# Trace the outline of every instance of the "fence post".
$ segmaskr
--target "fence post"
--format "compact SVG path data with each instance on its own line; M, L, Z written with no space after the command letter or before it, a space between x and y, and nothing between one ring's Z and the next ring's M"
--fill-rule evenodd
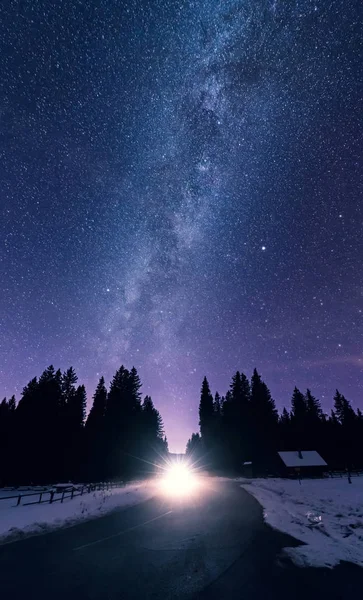
M21 494L19 494L17 502L17 506L19 506L21 502Z
M74 493L74 488L72 488L71 493L71 499L73 499Z
M62 492L61 503L63 503L64 498L64 494L65 492L64 491Z
M42 497L42 493L40 493L39 502L40 503L41 503Z
M50 494L50 498L49 503L51 504L53 501L54 495L54 491L51 491Z

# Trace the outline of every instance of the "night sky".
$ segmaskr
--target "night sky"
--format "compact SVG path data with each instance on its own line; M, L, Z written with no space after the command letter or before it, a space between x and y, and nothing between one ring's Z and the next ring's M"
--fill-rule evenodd
M361 1L176 0L23 0L4 0L0 10L0 394L19 398L23 386L50 364L63 369L72 364L88 390L89 402L101 373L108 383L120 364L138 367L145 393L150 393L163 417L171 451L182 451L191 432L197 430L199 393L202 377L207 374L213 391L225 392L235 369L250 375L255 365L270 388L279 408L289 403L293 387L310 388L329 411L336 386L356 406L363 406L363 202L362 138L363 92Z

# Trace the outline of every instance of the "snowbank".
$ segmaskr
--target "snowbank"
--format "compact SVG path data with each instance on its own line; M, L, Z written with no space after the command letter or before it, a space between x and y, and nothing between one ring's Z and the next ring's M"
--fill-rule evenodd
M14 500L10 501L4 500L0 502L0 543L13 541L22 537L47 532L54 528L73 525L82 520L97 517L118 508L131 506L151 498L154 494L155 488L151 482L139 482L106 491L95 491L73 499L67 498L63 503L57 502L53 504L38 504L27 506L14 506ZM2 492L0 496L13 495L14 491Z
M332 567L344 560L363 566L363 477L352 478L352 485L349 484L347 478L338 479L302 480L301 486L297 480L271 479L259 479L243 483L242 487L256 498L264 508L264 518L269 525L294 537L306 544L296 548L286 548L286 552L298 566Z

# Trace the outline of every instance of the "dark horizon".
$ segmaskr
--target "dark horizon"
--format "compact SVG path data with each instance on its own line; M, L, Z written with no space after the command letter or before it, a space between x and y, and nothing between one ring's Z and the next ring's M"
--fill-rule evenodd
M178 446L173 439L169 442L168 430L165 426L165 422L162 412L160 416L163 420L165 433L169 443L169 453L177 455L185 453L186 446L191 434L200 431L199 418L200 420L199 409L200 395L202 387L202 379L195 397L194 408L192 409L195 414L195 419L196 423L194 429L189 430L184 445L180 442ZM307 389L314 395L314 390L307 386L302 386L298 387L293 381L289 381L287 385L289 386L290 392L286 397L286 401L282 402L276 401L276 398L272 392L272 398L281 417L284 408L290 413L292 400L294 394L294 388L298 388L304 395ZM334 398L338 388L333 385L331 397L316 398L321 405L324 414L329 418L334 406ZM228 383L225 388L221 391L210 386L213 398L217 392L222 398L233 388L233 380L235 373L231 373ZM97 385L91 390L87 390L87 385L85 385L87 396L87 404L86 417L88 416L92 405L94 395L96 390ZM150 395L149 386L145 385L141 378L141 384L140 391L142 399ZM362 409L363 407L360 403L353 402L348 398L349 403L352 405L353 410ZM106 389L109 390L114 377L114 373L109 382L105 380ZM21 393L15 396L17 406L22 397ZM158 401L152 398L156 409L160 408ZM79 377L77 383L83 387L84 383ZM267 385L270 391L269 381L263 377L264 381ZM39 380L41 373L33 374ZM252 372L246 374L249 380L252 375ZM66 369L61 369L62 373L66 374ZM12 395L8 394L7 402ZM208 383L213 379L208 377ZM344 396L344 390L339 390ZM27 382L27 384L34 378L32 377ZM100 373L98 380L103 376ZM77 369L75 370L77 377L78 377ZM0 395L0 399L4 396Z
M321 467L329 468L330 473L337 471L360 472L363 465L363 411L354 409L348 399L336 389L329 414L324 414L320 401L309 389L302 391L295 387L288 407L280 415L267 384L255 368L251 378L238 371L232 375L230 387L226 395L212 394L207 377L203 378L198 406L199 431L190 435L184 453L170 452L162 417L150 397L141 394L142 382L136 368L128 369L123 365L115 372L109 388L101 376L94 394L90 413L86 415L86 391L72 367L63 372L51 365L38 377L33 378L26 387L19 402L14 397L0 402L0 453L4 458L0 471L0 486L36 483L43 484L51 481L100 482L157 476L175 467L172 486L176 484L179 476L205 471L210 474L241 475L246 465L253 468L253 476L281 475L281 464L278 458L279 451L293 451L302 459L301 450L311 449L321 455Z

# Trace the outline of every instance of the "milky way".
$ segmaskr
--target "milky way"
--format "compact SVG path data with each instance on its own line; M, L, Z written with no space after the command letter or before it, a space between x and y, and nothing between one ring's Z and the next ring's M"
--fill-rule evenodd
M357 406L362 406L363 327L362 144L363 89L360 2L332 1L170 1L32 2L6 2L0 25L0 106L1 280L0 389L6 394L20 393L24 384L51 363L64 369L72 363L90 396L101 373L109 380L120 364L138 367L146 393L151 393L162 414L172 449L181 450L189 434L198 427L197 405L202 377L207 374L212 387L224 394L233 371L259 369L269 385L279 408L288 403L293 386L311 387L328 411L336 386Z

